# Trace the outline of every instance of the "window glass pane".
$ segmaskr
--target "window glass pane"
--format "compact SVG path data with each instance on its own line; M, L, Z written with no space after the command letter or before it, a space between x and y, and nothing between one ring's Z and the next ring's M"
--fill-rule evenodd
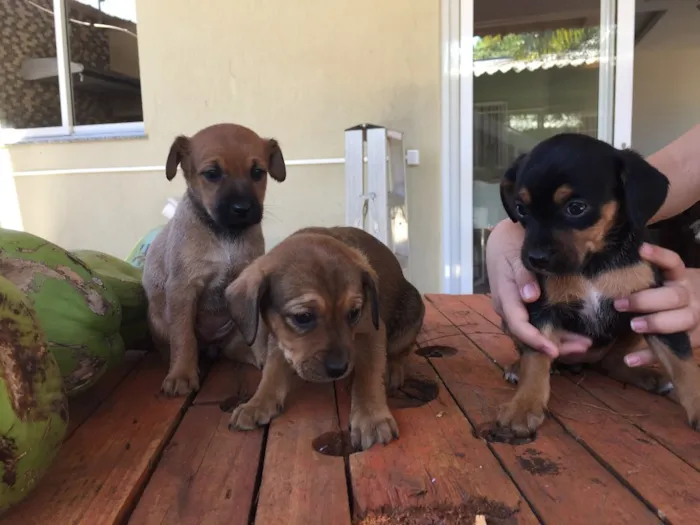
M56 52L54 18L51 0L0 0L0 127L21 129L57 126L61 126L61 115L58 80L55 63Z
M69 40L71 60L74 120L76 125L104 124L143 121L137 41L137 26L135 0L67 0L69 23Z
M573 0L565 2L515 2L504 0L475 0L474 61L473 156L474 293L489 292L485 261L485 246L489 233L498 222L507 217L500 200L499 181L505 170L519 154L528 151L539 141L561 132L577 132L598 136L598 120L601 35L600 18L601 4L599 0Z

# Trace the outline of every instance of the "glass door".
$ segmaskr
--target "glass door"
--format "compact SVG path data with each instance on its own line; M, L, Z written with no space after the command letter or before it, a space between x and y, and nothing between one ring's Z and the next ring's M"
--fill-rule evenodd
M626 103L616 108L615 87L620 65L616 52L626 49L617 42L618 3L614 0L532 0L524 3L508 0L471 0L461 4L473 4L473 29L470 42L464 42L464 27L462 45L470 45L472 51L462 54L461 75L471 70L471 78L462 78L461 125L462 151L471 149L471 158L462 158L462 182L470 183L472 208L461 211L471 215L471 221L463 219L461 230L463 256L471 251L473 256L462 258L462 293L487 293L489 288L485 262L485 247L490 232L497 223L507 217L500 201L499 184L501 175L520 153L529 151L537 142L560 132L584 133L614 143L616 134L629 134L631 114L625 117ZM627 122L616 123L616 112L623 117Z

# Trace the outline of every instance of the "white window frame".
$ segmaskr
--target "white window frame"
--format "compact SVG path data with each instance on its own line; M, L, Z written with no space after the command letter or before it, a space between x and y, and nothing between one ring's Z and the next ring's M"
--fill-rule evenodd
M442 133L441 148L442 217L441 222L442 259L441 264L441 292L449 294L473 294L473 70L474 0L441 0L441 48L442 58L441 129ZM614 94L600 101L600 109L604 112L599 130L604 140L610 141L617 147L628 147L631 143L635 16L636 11L635 0L601 0L601 34L610 34L611 29L616 27L615 46L609 40L601 45L601 52L611 52L612 56L603 65L599 80L599 91L612 85L613 77L610 64L614 64ZM612 114L613 122L608 121ZM617 20L612 19L615 12Z
M13 144L31 142L117 138L124 138L144 136L145 130L144 121L87 125L75 125L74 120L72 82L70 71L70 50L68 25L67 0L53 0L53 7L60 103L61 113L61 126L20 129L10 128L0 129L0 144ZM144 98L141 94L141 105Z

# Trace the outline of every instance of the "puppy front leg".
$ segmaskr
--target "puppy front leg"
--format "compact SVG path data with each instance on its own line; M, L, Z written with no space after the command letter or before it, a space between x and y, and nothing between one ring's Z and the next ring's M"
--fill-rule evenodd
M271 344L268 349L266 360L263 369L261 381L253 397L247 402L238 406L232 413L228 426L229 430L251 430L268 423L283 411L286 398L291 388L295 373L284 357L282 350Z
M386 444L399 436L398 426L388 407L386 390L384 380L387 365L385 325L382 323L379 330L371 335L368 346L359 349L357 354L352 384L350 422L352 443L355 448L368 449L375 443ZM360 340L355 344L361 344Z
M198 348L194 328L198 289L191 285L186 288L168 290L168 297L167 301L169 330L169 348L170 354L169 371L162 385L162 390L166 395L173 396L186 395L199 389Z
M550 392L550 372L552 361L550 357L516 341L519 350L521 355L518 364L518 387L515 395L511 401L501 407L497 420L501 427L509 428L518 437L527 437L533 435L544 421L546 408L549 400ZM543 330L544 334L552 335L552 330L548 328Z
M683 332L672 334L658 334L645 336L647 343L662 364L672 381L677 398L685 410L689 423L693 429L700 431L700 369L693 359L693 353L688 334Z

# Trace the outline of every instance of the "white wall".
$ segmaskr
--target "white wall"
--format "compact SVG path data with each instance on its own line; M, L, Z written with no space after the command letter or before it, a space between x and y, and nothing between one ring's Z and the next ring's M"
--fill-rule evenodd
M632 142L633 147L645 155L653 153L679 136L700 121L700 13L693 2L673 2L672 7L648 34L643 39L635 49Z

